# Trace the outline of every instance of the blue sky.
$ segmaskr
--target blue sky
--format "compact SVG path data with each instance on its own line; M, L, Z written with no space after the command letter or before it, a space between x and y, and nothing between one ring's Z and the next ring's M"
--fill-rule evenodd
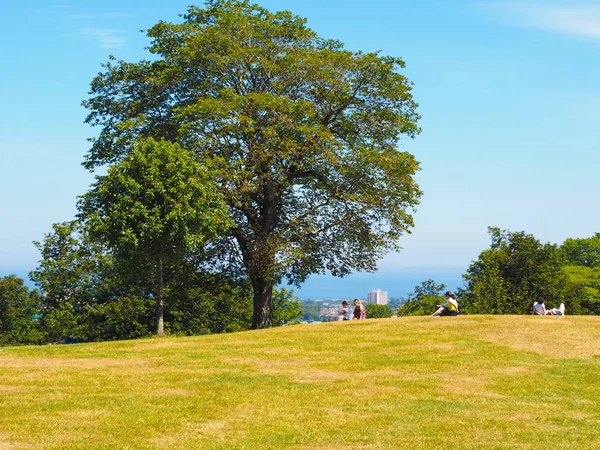
M529 232L544 242L562 243L567 237L587 237L600 230L600 184L596 178L600 167L600 3L593 1L370 0L266 0L257 2L271 10L287 9L308 19L308 24L323 37L340 39L351 50L376 51L405 58L407 75L414 83L414 97L420 105L422 133L415 141L404 140L401 147L417 156L422 168L417 177L425 196L415 215L414 233L401 239L402 253L389 255L380 263L381 275L358 275L340 283L327 277L312 277L299 293L309 297L358 296L347 291L381 288L396 296L406 294L405 284L430 277L454 287L470 263L489 244L487 226ZM169 1L9 0L2 2L0 17L0 48L2 56L0 90L0 277L14 272L23 277L38 264L39 255L31 241L42 239L54 223L74 218L76 197L86 191L94 176L80 166L90 144L85 140L98 132L83 123L86 113L79 103L86 98L89 83L110 55L133 62L144 58L148 40L140 31L161 20L177 21L191 1Z

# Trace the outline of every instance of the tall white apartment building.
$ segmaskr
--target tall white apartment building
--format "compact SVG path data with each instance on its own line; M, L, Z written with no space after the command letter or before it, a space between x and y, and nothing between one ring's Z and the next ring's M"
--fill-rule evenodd
M386 305L388 304L388 292L386 291L382 291L380 289L376 290L373 290L367 293L366 299L367 303Z

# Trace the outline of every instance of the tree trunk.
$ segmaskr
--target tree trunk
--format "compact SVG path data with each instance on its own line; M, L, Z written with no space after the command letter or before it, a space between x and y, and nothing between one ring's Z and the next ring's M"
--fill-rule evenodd
M252 329L262 329L271 327L272 323L272 295L274 284L274 280L267 280L263 278L251 278L254 294L254 310L252 322Z
M161 257L159 256L157 260L157 273L156 308L156 335L160 337L165 336L164 329L164 315L163 292L163 262Z

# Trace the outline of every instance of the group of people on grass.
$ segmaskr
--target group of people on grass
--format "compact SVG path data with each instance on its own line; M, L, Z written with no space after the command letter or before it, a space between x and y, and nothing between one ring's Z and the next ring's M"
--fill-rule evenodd
M433 314L432 317L448 316L457 316L459 312L458 303L452 292L449 291L445 293L446 304L442 305L437 305ZM547 309L545 305L545 301L543 297L539 297L537 301L533 303L532 314L535 315L548 315L565 316L565 307L564 303L561 303L558 308Z
M353 301L354 305L354 309L350 309L349 301L344 300L338 314L338 320L360 320L365 319L366 315L366 310L362 303L358 298Z
M354 307L351 311L349 302L344 300L342 303L342 307L339 311L338 320L358 320L365 319L365 308L359 299L353 300ZM453 316L457 316L459 312L458 302L454 295L450 290L444 294L446 299L446 303L442 305L436 305L435 310L430 317ZM562 302L558 308L547 309L545 305L545 301L543 297L539 297L537 301L533 303L532 315L548 315L565 316L565 306Z
M547 309L545 305L545 301L543 297L539 297L537 301L533 303L532 314L535 315L550 315L565 316L565 307L564 303L561 303L558 308Z

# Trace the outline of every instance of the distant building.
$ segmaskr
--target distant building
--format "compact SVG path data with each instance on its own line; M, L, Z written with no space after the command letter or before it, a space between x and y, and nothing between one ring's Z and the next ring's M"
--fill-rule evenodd
M388 292L386 291L381 291L379 288L378 290L374 290L367 293L366 300L367 303L386 305L388 304Z

